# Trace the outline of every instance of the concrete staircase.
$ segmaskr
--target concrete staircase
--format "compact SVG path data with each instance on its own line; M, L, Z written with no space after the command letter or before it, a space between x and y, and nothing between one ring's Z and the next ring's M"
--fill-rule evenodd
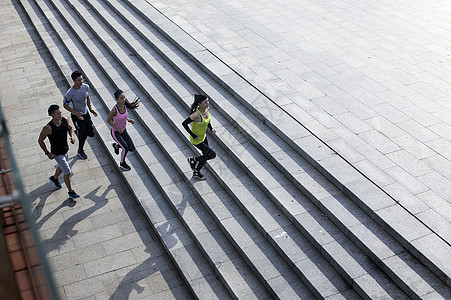
M93 119L97 133L114 160L119 161L111 146L112 138L105 120L115 101L112 95L116 88L123 89L129 99L141 95L142 105L132 113L136 123L127 127L138 149L128 157L132 169L123 176L195 297L204 299L451 299L451 246L369 181L274 102L263 95L145 1L20 0L20 2L69 83L72 70L80 69L91 88L91 98L100 116ZM218 156L205 167L206 181L195 181L185 158L196 153L180 123L187 117L194 92L205 92L209 97L216 136L209 135L209 142Z

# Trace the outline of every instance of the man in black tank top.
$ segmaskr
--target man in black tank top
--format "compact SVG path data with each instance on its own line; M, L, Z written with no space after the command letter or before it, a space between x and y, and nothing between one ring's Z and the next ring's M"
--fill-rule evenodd
M61 173L64 173L64 181L68 189L68 194L71 199L75 199L80 196L72 189L70 178L71 170L68 161L68 150L67 135L69 132L71 144L74 144L75 140L74 135L74 131L69 121L66 117L62 117L62 113L58 105L51 105L48 110L48 114L52 117L51 121L43 127L39 136L38 142L45 154L50 159L55 159L58 165L54 175L48 179L54 184L57 189L61 188L61 184L59 183L58 178ZM46 137L50 140L51 151L48 151L44 141Z

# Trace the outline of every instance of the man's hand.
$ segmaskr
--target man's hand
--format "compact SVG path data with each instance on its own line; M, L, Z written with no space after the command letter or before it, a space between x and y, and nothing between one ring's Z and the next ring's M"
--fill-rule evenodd
M47 152L47 156L49 159L53 159L57 156L54 154L49 152L48 154Z
M73 135L72 136L71 134L70 139L71 144L74 144L75 143L75 139Z
M81 112L76 111L74 114L75 115L79 118L77 119L84 120L83 116L82 116Z
M96 117L98 116L97 112L93 109L92 108L88 110Z

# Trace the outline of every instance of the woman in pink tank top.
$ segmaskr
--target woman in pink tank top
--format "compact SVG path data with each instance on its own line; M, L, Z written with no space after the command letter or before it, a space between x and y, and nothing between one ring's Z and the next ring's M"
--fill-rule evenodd
M112 127L111 134L115 142L113 145L114 150L117 155L119 154L119 149L122 149L120 164L121 169L128 171L132 168L125 161L126 156L129 151L134 151L135 147L132 140L129 135L126 129L127 121L134 125L134 120L129 118L128 117L128 109L137 109L140 100L138 96L133 102L130 102L126 99L125 94L122 90L118 89L114 94L116 104L111 110L106 120L108 124Z

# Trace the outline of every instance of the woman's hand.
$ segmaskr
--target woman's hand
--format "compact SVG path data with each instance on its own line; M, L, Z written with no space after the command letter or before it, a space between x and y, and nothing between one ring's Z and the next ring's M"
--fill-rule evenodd
M132 124L133 124L136 122L132 119L128 119L127 117L127 121Z
M115 128L113 129L117 131L120 133L121 133L125 130L123 129L118 127L114 125L111 127Z

